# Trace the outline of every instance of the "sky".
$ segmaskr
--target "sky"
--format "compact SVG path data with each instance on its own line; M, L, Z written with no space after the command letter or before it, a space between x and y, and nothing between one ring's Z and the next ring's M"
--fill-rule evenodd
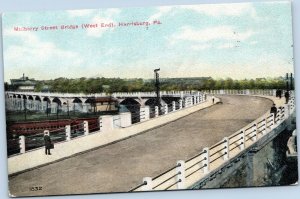
M210 76L214 78L225 78L229 77L236 79L284 76L286 72L293 73L293 49L291 7L290 1L281 2L188 5L138 8L122 8L37 12L29 12L3 13L4 81L21 77L24 72L26 76L40 80L45 80L63 77L69 78L90 77L153 78L154 68L160 68L160 77L199 77ZM132 22L149 22L150 26L119 26L119 23L130 23ZM78 25L78 29L61 29L61 25ZM96 28L81 28L82 24L98 24ZM24 27L32 29L37 27L37 31L15 31L16 28L24 29ZM115 25L115 27L100 27L101 23ZM45 26L49 27L58 26L53 30L43 30ZM158 20L161 24L153 23Z

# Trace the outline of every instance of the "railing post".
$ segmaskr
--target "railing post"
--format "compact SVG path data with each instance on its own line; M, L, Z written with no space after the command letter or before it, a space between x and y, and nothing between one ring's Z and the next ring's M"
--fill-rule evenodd
M264 123L264 127L265 131L264 129L263 134L264 136L267 132L267 121L268 115L266 115L264 119L263 125Z
M164 114L168 114L168 104L164 104Z
M101 132L105 131L109 131L113 130L114 126L113 120L113 116L111 115L102 115L104 116L100 116L101 124L100 122L101 126L100 130Z
M25 146L25 137L26 136L22 135L20 136L19 137L19 141L20 149L20 153L23 153L21 154L25 153L25 149L26 151Z
M272 117L272 124L270 129L272 129L275 125L276 117L275 119L275 114L273 113L271 113Z
M285 111L284 115L285 113L285 119L288 119L290 114L290 105L289 104L286 104L284 105Z
M99 127L99 131L102 131L102 120L101 115L98 119Z
M240 150L244 150L245 146L245 131L243 130L241 131L240 144Z
M204 155L204 159L203 164L204 168L203 169L205 174L209 172L210 166L210 155L209 148L205 148L203 149Z
M65 127L66 137L66 141L70 141L71 139L71 126L70 125L66 125Z
M84 135L88 135L89 133L89 128L88 121L84 121L83 123L84 129Z
M258 140L257 139L258 126L257 121L253 126L254 135L253 140L254 141Z
M177 178L178 183L177 184L177 189L183 189L187 188L185 186L185 162L182 160L178 161L177 162L177 167L176 169L178 173Z
M121 127L125 128L126 127L131 126L132 123L131 118L131 113L129 112L122 112L124 113L120 113L120 121L121 119L120 123Z
M228 160L229 158L229 139L230 138L226 137L223 139L224 143L223 146L224 150L223 148L223 152L224 156L223 154L224 160Z
M159 115L159 110L158 106L155 106L155 117L158 117Z
M144 186L142 188L143 191L149 191L153 189L152 178L150 177L145 177L143 178Z
M150 107L148 106L144 106L146 107L141 107L140 110L140 119L141 123L143 121L149 120L150 116Z
M183 107L183 100L181 98L179 101L179 109L182 109Z
M172 111L175 111L176 109L176 102L174 101L172 101Z

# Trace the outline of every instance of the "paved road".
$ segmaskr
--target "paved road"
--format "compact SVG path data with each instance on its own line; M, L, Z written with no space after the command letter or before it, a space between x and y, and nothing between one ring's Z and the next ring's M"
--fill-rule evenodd
M257 118L267 111L272 105L271 101L263 98L243 96L221 96L223 104L219 104L209 108L201 110L178 120L158 128L125 140L55 163L30 171L20 174L9 179L9 185L11 194L19 196L71 194L109 192L122 192L127 191L141 182L143 177L153 177L162 172L175 165L177 160L185 160L201 151L205 147L210 146L221 140L223 137L228 136ZM42 191L30 191L31 186L42 186Z

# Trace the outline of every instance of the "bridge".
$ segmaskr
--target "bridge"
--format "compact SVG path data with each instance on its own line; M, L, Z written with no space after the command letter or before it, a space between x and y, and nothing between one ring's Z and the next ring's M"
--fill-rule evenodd
M239 167L249 152L259 151L291 124L291 119L295 109L293 96L286 105L283 99L279 100L273 96L275 90L267 90L261 91L257 90L229 91L223 90L219 91L204 91L208 94L214 95L217 103L213 104L210 96L200 102L196 100L190 106L186 106L133 125L128 124L120 128L115 128L114 121L110 116L100 117L101 127L99 132L89 134L87 128L84 136L56 144L52 156L45 156L42 148L31 151L26 151L8 158L10 179L9 183L11 194L20 196L70 194L109 192L117 192L202 188L217 187L224 184L224 175L228 177ZM269 109L275 101L279 111L275 116L269 113ZM27 187L43 185L43 191L32 193ZM21 147L27 144L21 139Z
M121 104L125 105L130 104L135 104L139 106L143 107L147 105L153 105L155 101L156 97L156 92L134 92L130 93L126 92L118 92L110 94L104 93L87 94L79 93L54 93L32 92L15 92L9 91L5 93L6 105L6 109L10 111L18 111L26 109L32 111L40 111L42 112L49 108L51 111L51 113L56 113L58 110L63 112L72 111L77 111L86 113L92 111L92 103L91 99L96 98L104 98L111 97L116 100ZM160 92L161 100L161 105L168 104L173 101L190 104L192 100L198 101L202 100L202 95L200 92L192 91L163 91Z

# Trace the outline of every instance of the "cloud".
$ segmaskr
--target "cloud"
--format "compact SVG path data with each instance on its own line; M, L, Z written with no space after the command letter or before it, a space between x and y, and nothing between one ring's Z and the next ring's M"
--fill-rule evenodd
M195 5L191 5L181 6L181 8L190 10L195 11L199 13L215 17L224 16L232 16L249 15L252 17L256 17L256 13L255 9L251 3L234 3L230 4L211 4Z
M233 27L229 26L218 26L201 29L198 30L190 26L186 26L181 28L181 30L177 33L173 34L171 37L171 44L173 44L177 42L182 40L186 41L201 42L209 42L215 40L240 41L242 41L246 40L255 34L253 30L248 30L244 32L240 32L236 31Z
M231 43L227 43L217 46L217 49L224 49L233 48L237 46Z
M148 19L151 21L159 19L161 17L169 14L176 8L177 12L179 10L192 11L214 17L229 16L238 16L245 15L250 16L253 18L257 18L257 14L255 9L251 3L230 3L228 4L210 4L194 5L172 6L166 6L157 8L156 13L155 13Z
M93 17L89 23L92 24L98 24L98 26L100 26L101 23L105 23L107 24L111 23L115 23L114 17L115 17L122 11L119 9L114 8L110 9L107 9L103 12L99 12L98 15ZM89 28L86 30L87 34L87 36L96 37L102 37L103 33L107 32L107 31L115 29L113 27L97 27L99 28Z
M254 45L258 44L258 41L253 41L249 42L250 45Z
M107 17L112 17L119 14L121 11L121 9L115 8L109 8L111 9L106 9L104 13Z
M70 10L66 11L70 17L80 17L89 16L95 12L95 10L89 9L84 9L82 10Z
M195 51L199 51L211 48L213 46L206 44L200 44L202 45L198 44L200 45L195 45L191 46L191 49Z
M164 7L159 7L157 8L157 12L155 13L151 16L150 17L148 21L152 21L160 19L161 16L162 18L162 16L167 14L171 12L173 8L174 7L168 6L162 6Z
M73 67L80 66L83 62L81 56L76 52L59 48L55 43L47 41L42 41L35 33L26 31L20 32L15 31L11 28L12 29L5 29L3 35L5 38L10 37L17 41L20 44L10 45L4 52L4 59L6 71L9 75L5 75L11 77L13 76L18 77L21 72L26 72L39 77L43 74L47 80L50 74L45 73L45 71L50 71L49 68L52 68L53 73L57 73L57 69L62 73L68 73L68 70ZM44 70L46 66L47 70Z

